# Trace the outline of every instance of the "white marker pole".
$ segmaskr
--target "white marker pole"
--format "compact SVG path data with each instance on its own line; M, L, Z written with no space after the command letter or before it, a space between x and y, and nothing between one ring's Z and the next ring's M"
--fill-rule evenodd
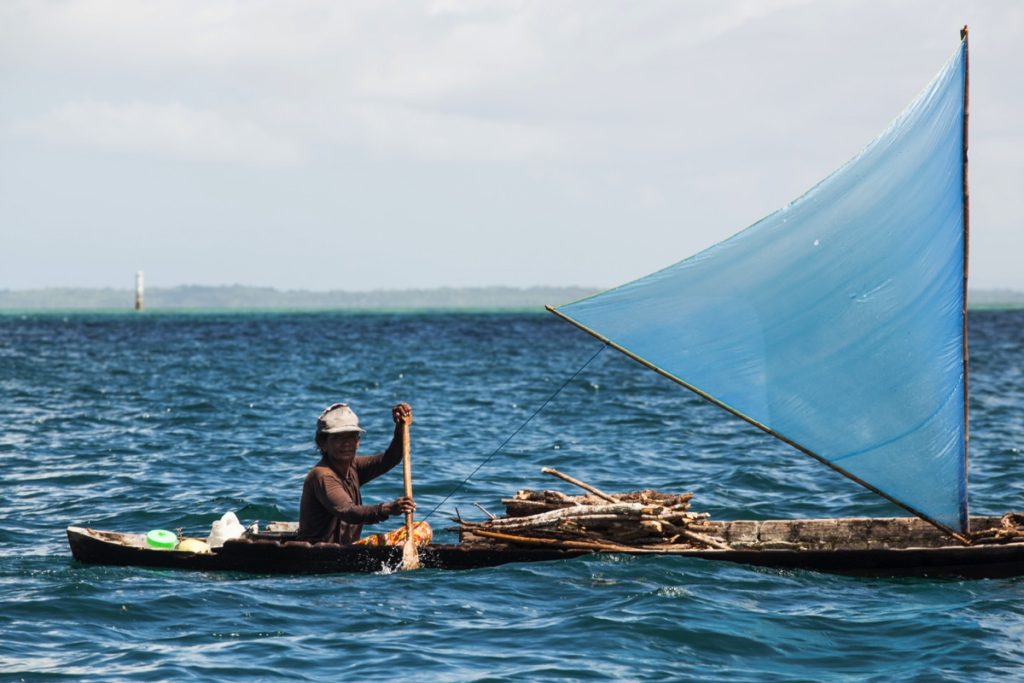
M140 270L135 273L135 310L140 311L144 310L144 272Z

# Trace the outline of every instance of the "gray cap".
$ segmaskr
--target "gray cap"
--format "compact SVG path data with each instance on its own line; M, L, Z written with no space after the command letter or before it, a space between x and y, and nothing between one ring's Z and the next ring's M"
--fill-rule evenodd
M366 431L359 427L358 417L345 403L338 403L332 405L323 411L317 421L317 432L330 434L335 433L355 432L360 433Z

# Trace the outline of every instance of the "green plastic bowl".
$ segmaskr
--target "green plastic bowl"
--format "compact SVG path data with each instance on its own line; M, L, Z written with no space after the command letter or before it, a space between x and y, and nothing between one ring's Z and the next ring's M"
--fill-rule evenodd
M149 531L146 536L147 544L151 547L159 549L171 549L175 548L178 542L177 535L172 531L158 529Z

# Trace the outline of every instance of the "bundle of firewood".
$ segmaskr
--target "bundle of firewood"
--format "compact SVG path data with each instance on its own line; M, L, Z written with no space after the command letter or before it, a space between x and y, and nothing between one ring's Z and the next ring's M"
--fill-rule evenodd
M574 496L555 490L534 491L530 490L520 490L511 498L501 499L508 517L522 517L564 508L603 504L608 501L592 494ZM689 511L690 503L693 497L693 493L670 494L649 490L608 494L618 502L625 503L641 503L645 505L658 505L664 507L677 507L683 511Z
M507 516L476 523L457 519L464 540L618 551L674 548L729 548L722 540L711 535L707 524L708 514L689 511L692 493L668 494L648 490L617 494L609 494L554 470L546 468L542 472L551 474L587 490L588 495L572 496L553 490L537 491L521 490L513 498L503 500Z

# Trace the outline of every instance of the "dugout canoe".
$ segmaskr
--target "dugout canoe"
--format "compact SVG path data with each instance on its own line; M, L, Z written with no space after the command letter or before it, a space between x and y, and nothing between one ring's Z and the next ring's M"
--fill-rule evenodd
M400 568L402 561L402 546L341 545L332 543L312 543L295 540L293 532L251 534L227 542L207 554L150 548L143 533L125 533L70 526L66 531L74 560L86 564L147 567L204 571L230 571L265 574L378 573ZM573 558L589 551L511 547L482 543L432 544L419 549L422 568L459 570L489 567L514 562L527 562Z
M882 577L914 576L929 577L996 578L1024 575L1024 542L993 543L969 545L958 544L932 525L916 517L738 521L713 522L715 534L730 546L729 550L684 548L679 546L649 547L621 554L644 555L653 554L729 562L783 570L806 570L839 574ZM68 527L68 539L74 559L85 564L136 566L205 571L230 571L267 574L377 573L390 571L401 565L401 547L345 546L327 543L311 544L294 539L293 524L281 523L269 527L278 530L229 541L210 554L148 548L145 535ZM490 567L511 563L560 560L611 553L575 548L562 548L483 542L466 533L458 544L432 544L420 549L421 565L429 569L460 570ZM975 529L998 528L1001 517L974 516L970 521Z

